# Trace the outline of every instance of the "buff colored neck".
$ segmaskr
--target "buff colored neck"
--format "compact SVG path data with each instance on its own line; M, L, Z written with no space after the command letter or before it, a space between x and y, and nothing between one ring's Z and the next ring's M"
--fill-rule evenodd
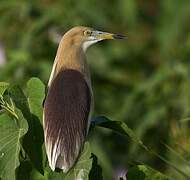
M56 58L57 62L56 69L56 73L60 71L63 67L63 69L68 69L68 68L76 70L80 72L85 76L89 74L89 69L86 60L86 56L82 48L82 47L81 43L75 44L71 41L73 40L64 40L64 37L60 43L57 53ZM68 53L63 53L66 52Z
M86 57L85 53L82 48L82 44L80 43L74 43L73 40L69 40L62 38L61 42L60 42L56 56L48 85L49 87L53 79L61 70L66 69L72 69L76 70L80 72L84 75L84 77L88 83L88 84L92 84L90 82L90 76L89 69L88 65L86 61ZM65 52L67 53L64 53Z

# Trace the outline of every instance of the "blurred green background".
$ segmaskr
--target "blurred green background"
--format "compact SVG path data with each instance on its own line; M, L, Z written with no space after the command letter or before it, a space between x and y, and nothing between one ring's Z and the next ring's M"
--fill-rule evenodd
M121 120L126 122L136 133L141 138L145 144L153 149L158 153L169 160L180 168L190 173L190 168L179 161L179 155L189 161L190 157L190 63L189 59L190 53L190 0L148 0L144 1L140 0L82 0L78 1L70 0L43 0L39 1L35 0L31 1L21 0L0 0L0 81L7 81L13 83L20 84L24 89L26 81L33 76L39 77L45 83L47 83L60 38L67 30L74 26L80 25L89 26L94 28L100 30L124 34L128 36L128 41L108 41L99 43L90 48L87 54L91 71L93 87L95 99L95 111L94 116L99 115L104 115L113 120ZM178 179L183 179L179 174L160 160L144 151L138 146L132 143L129 139L107 130L96 128L89 136L93 151L98 156L99 162L102 166L105 179L112 179L114 175L126 170L130 164L139 163L145 163L161 171ZM169 151L165 144L171 146L178 154Z

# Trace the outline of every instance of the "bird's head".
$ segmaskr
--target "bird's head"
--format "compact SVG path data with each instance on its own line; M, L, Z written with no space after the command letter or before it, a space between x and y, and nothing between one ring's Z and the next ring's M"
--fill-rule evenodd
M99 41L110 39L127 39L127 37L123 35L116 34L100 31L96 30L92 28L80 26L79 27L75 27L70 30L64 35L64 39L66 40L66 39L70 40L70 42L74 45L78 45L82 46L82 47L85 52L87 48L91 45Z

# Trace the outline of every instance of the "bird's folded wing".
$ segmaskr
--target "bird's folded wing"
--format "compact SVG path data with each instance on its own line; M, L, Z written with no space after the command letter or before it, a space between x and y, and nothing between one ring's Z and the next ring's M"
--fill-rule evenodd
M44 108L44 126L45 144L48 157L49 164L52 170L55 170L56 167L61 168L65 173L72 167L76 160L80 152L80 150L83 145L85 137L87 132L89 115L90 111L91 97L90 90L82 74L75 70L68 69L66 70L62 70L54 79L49 88L47 96L45 101Z

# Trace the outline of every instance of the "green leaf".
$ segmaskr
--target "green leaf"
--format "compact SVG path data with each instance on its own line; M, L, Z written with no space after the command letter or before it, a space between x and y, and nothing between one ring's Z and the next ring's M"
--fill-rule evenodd
M8 91L10 97L13 101L14 102L16 107L22 111L24 118L28 121L29 129L23 140L23 147L25 151L28 155L31 161L34 166L39 172L43 174L43 155L42 151L43 137L43 129L39 119L36 115L30 112L29 105L28 101L25 95L21 89L17 86L12 86ZM38 100L34 98L33 101L35 105L35 100L38 101ZM41 105L40 107L39 105L39 109L42 109Z
M5 180L15 180L15 171L19 165L20 164L19 160L19 156L21 149L21 144L20 142L22 137L26 134L28 127L27 122L20 111L18 109L17 112L18 119L15 119L11 118L6 114L2 114L0 117L0 179Z
M91 157L91 152L90 145L87 141L84 146L83 152L82 153L79 159L76 164L71 171L67 174L66 179L71 180L79 178L78 179L88 180L88 176L92 166L92 163L93 159L89 157Z
M49 180L47 176L45 175L47 174L43 175L39 173L39 172L34 169L33 169L30 175L30 180ZM56 178L56 180L57 180L57 179Z
M27 120L31 118L31 116L30 112L29 107L26 96L25 95L22 90L19 86L13 85L15 86L11 86L8 90L8 94L9 96L13 101L16 107L22 111L23 115Z
M148 149L147 148L140 139L133 131L133 130L128 127L124 122L118 121L112 121L107 118L103 116L99 116L99 117L93 119L92 121L92 125L91 125L92 127L97 125L98 126L99 126L110 129L120 134L129 136L132 140L138 144L140 144L144 149Z
M32 119L30 122L31 132L32 135L33 133L33 138L35 147L31 148L31 146L28 142L26 146L29 149L30 153L30 154L33 158L33 160L40 171L43 175L43 168L45 165L46 157L45 150L42 145L43 145L44 140L44 136L42 124L43 124L42 121L43 110L42 105L45 95L45 87L43 83L37 78L32 78L28 81L27 86L27 96L29 107L31 113ZM30 149L36 149L35 152L30 151Z
M9 83L4 82L0 82L0 95L2 96L8 87L9 85Z
M74 166L67 174L65 174L61 172L52 172L51 170L48 176L48 180L52 180L56 179L57 180L61 180L65 179L66 180L73 180L78 178L79 179L86 180L90 179L88 178L92 165L92 163L93 159L89 157L91 157L91 152L90 145L87 141L84 146L83 152L82 153L76 164Z
M170 178L159 172L160 171L155 170L148 166L144 165L139 165L134 167L133 167L128 170L127 175L127 179L130 180L169 180Z
M27 94L29 106L31 113L38 117L42 124L42 114L43 112L42 105L45 95L45 87L43 83L37 78L32 78L28 81L27 86Z
M150 154L155 156L156 157L160 159L168 165L174 169L186 178L189 179L190 177L187 173L177 167L176 164L173 163L168 160L164 157L153 150L147 147L141 140L133 131L133 130L128 127L126 123L119 121L112 121L107 118L103 116L99 116L99 117L93 119L92 121L91 128L92 128L97 125L98 126L99 126L110 129L120 134L129 136L131 139L132 140L139 145L146 151Z

